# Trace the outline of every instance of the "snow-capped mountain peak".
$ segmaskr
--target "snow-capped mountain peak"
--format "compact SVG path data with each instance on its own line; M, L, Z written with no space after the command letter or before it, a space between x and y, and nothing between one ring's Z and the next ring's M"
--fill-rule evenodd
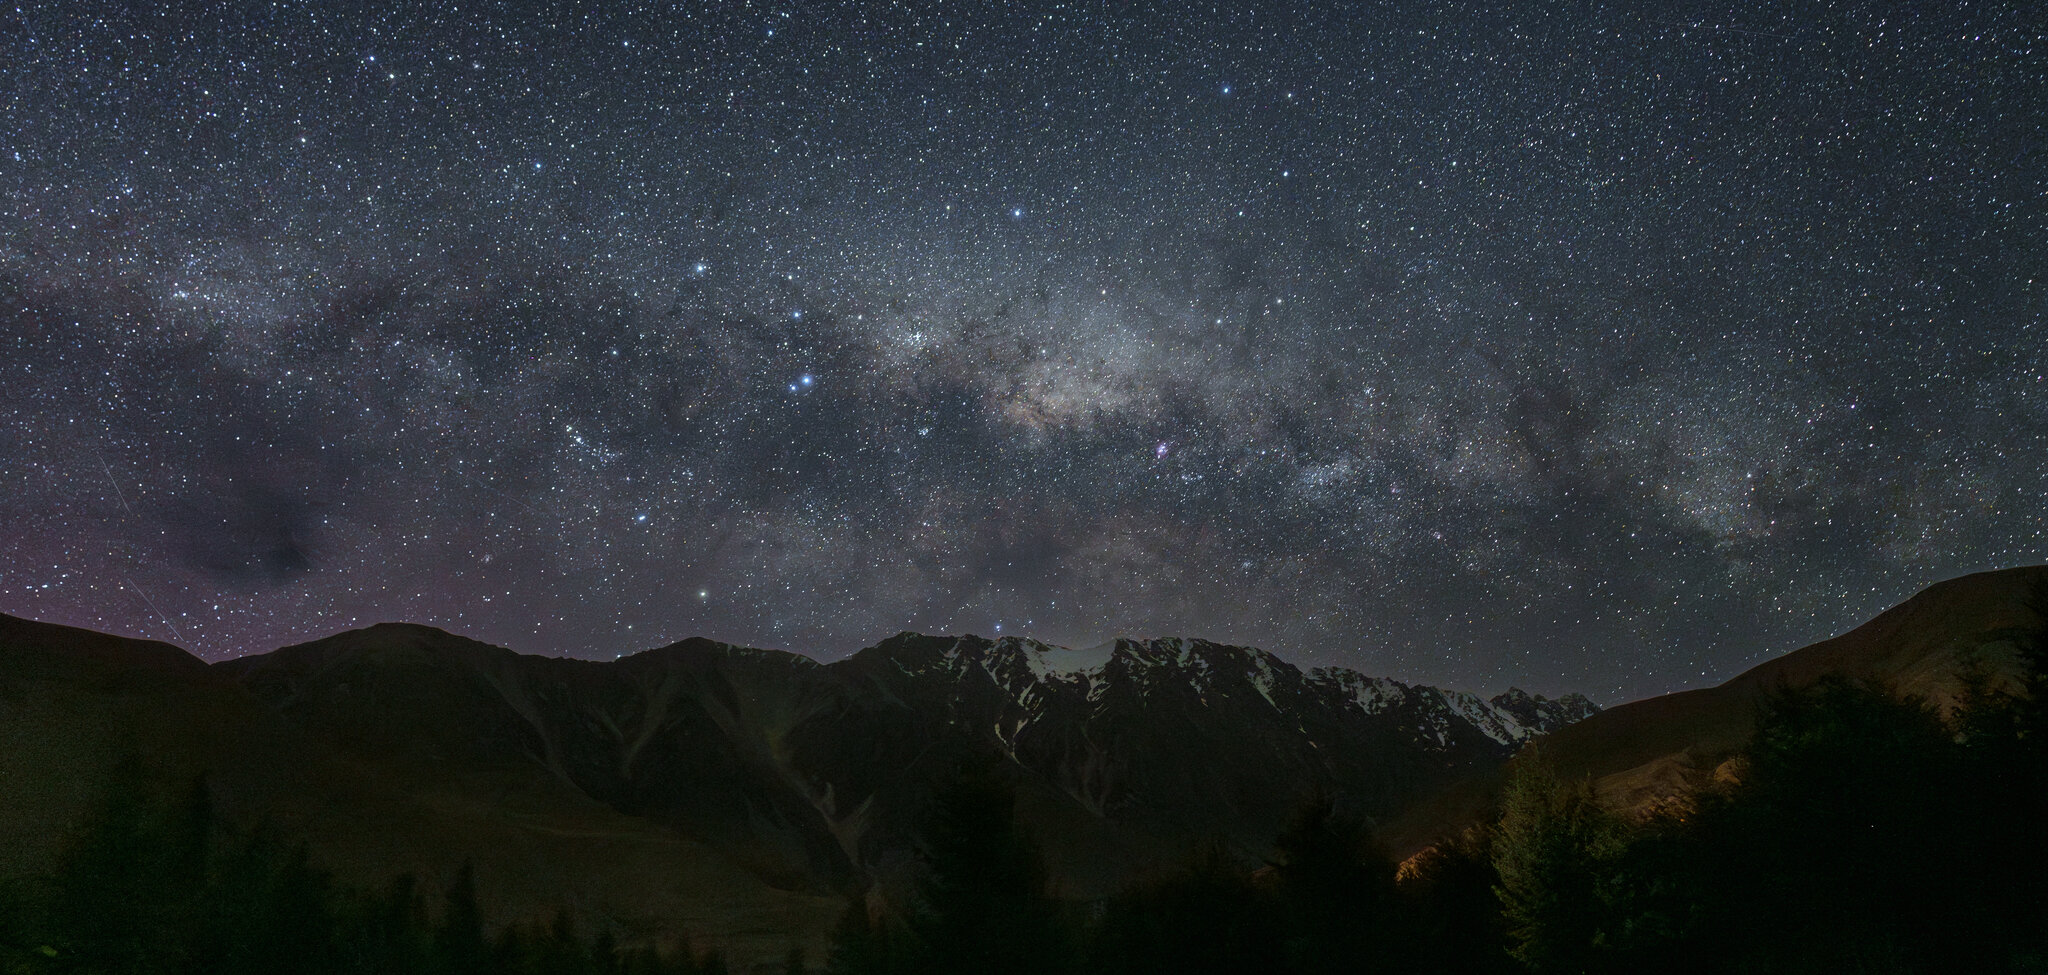
M1100 672L1117 648L1119 641L1113 640L1090 648L1076 649L1056 646L1028 640L1020 640L1019 644L1027 664L1034 675L1041 679L1052 677L1070 679L1083 678Z
M1267 651L1188 638L1120 638L1079 650L1018 636L938 638L904 634L872 650L888 658L899 675L923 683L934 678L956 685L960 701L969 700L967 684L986 687L1008 715L999 720L991 713L970 720L1000 723L1008 740L1034 726L1058 726L1094 720L1103 710L1157 712L1187 707L1210 713L1227 708L1235 719L1275 725L1275 733L1307 735L1306 728L1320 723L1365 724L1397 729L1401 737L1426 750L1503 752L1598 710L1579 694L1552 700L1513 689L1489 699L1473 693L1368 676L1346 668L1318 668L1307 673Z

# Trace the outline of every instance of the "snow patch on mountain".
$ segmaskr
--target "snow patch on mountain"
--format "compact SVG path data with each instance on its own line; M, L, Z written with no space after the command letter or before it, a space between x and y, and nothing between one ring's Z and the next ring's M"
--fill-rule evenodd
M989 681L1019 708L1018 725L1004 727L997 737L1008 742L1025 726L1044 720L1064 720L1059 701L1084 700L1092 713L1114 701L1144 699L1175 688L1191 691L1203 707L1217 707L1228 701L1262 701L1265 708L1296 719L1330 708L1379 722L1392 721L1406 728L1413 741L1433 750L1456 749L1482 740L1507 750L1599 710L1580 694L1551 700L1515 688L1489 699L1473 693L1367 676L1344 667L1317 668L1305 673L1265 651L1184 638L1119 639L1082 650L1010 635L994 641L969 636L894 662L903 673L943 674L954 681Z
M1340 696L1355 704L1365 714L1377 714L1399 705L1407 696L1407 687L1391 679L1370 677L1345 668L1317 668L1310 672L1310 682L1333 686L1338 689Z
M1366 676L1345 668L1318 668L1311 672L1310 681L1331 688L1338 697L1368 716L1402 710L1413 712L1419 723L1418 730L1438 746L1448 745L1456 724L1465 724L1497 744L1513 747L1599 710L1581 695L1573 694L1554 701L1514 689L1490 700L1468 692L1407 685L1391 679Z
M1279 706L1274 697L1275 679L1274 661L1270 654L1251 649L1250 656L1253 666L1252 685L1276 710Z
M1435 692L1450 711L1496 742L1509 745L1518 744L1542 733L1523 724L1513 714L1490 703L1469 692L1439 690Z
M1024 661L1036 678L1059 678L1068 679L1083 678L1100 671L1109 661L1117 646L1116 640L1090 648L1076 649L1055 646L1032 641L1019 641Z

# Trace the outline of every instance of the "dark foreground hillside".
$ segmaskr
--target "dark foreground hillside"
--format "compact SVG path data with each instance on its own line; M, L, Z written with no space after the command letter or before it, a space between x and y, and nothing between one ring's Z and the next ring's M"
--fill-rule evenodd
M2036 826L2048 813L2042 571L1977 576L1936 587L1850 636L1781 658L1778 681L1739 678L1742 732L1710 754L1712 771L1648 804L1617 803L1576 738L1529 731L1560 704L1508 694L1490 701L1351 675L1298 672L1256 652L1179 640L1114 646L1098 652L907 635L829 668L789 655L689 644L607 665L524 657L422 628L379 628L212 668L172 648L12 620L0 634L1 780L12 844L0 896L0 967L10 971L625 972L822 969L839 972L1232 972L2035 971L2044 963L2048 852ZM1530 740L1489 802L1400 866L1372 825L1429 786L1487 771ZM1637 710L1629 724L1661 748L1688 735Z
M1328 669L1305 672L1259 650L1188 640L1121 641L1079 652L1026 641L901 635L837 663L695 640L605 663L521 655L422 626L384 625L209 667L173 647L9 618L0 620L0 777L0 826L22 840L0 854L0 877L30 878L59 868L66 845L115 792L149 806L175 805L202 786L215 820L228 832L267 831L348 887L377 891L402 874L437 892L468 870L485 928L551 922L556 913L639 946L716 945L738 962L779 961L792 946L820 955L847 900L913 901L941 788L965 766L1002 768L1023 826L1041 839L1047 877L1067 902L1097 902L1203 841L1255 862L1305 794L1324 791L1352 815L1388 817L1441 783L1500 763L1525 741L1596 710L1576 695L1555 701L1512 691L1491 699Z
M2027 640L2027 698L1972 698L1945 720L1922 701L1837 677L1767 696L1731 782L1694 798L1684 811L1634 822L1602 810L1584 781L1563 781L1542 761L1521 762L1494 817L1397 868L1364 825L1323 796L1303 802L1262 863L1248 862L1220 843L1203 846L1092 906L1061 899L1048 879L1040 839L1019 819L1015 776L998 764L966 762L940 787L923 838L920 874L908 898L849 900L824 953L796 949L758 970L894 973L1781 972L2030 972L2048 962L2048 841L2036 827L2048 810L2048 641ZM475 876L463 870L445 888L424 889L409 877L373 891L346 888L270 835L226 826L203 787L172 804L151 803L117 788L47 876L9 886L0 902L0 963L13 972L348 972L699 973L731 970L715 945L623 946L611 928L583 929L567 911L552 922L493 929L481 920Z

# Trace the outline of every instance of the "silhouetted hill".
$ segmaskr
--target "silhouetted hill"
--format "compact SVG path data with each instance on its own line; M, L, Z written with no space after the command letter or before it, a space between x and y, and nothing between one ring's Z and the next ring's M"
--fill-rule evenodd
M2039 619L2030 603L2048 591L2048 566L2031 566L1974 574L1938 583L1847 633L1771 659L1719 685L1619 705L1555 730L1530 745L1566 779L1589 778L1603 806L1640 816L1733 772L1722 765L1750 739L1760 701L1772 690L1805 688L1830 675L1923 698L1944 711L1954 706L1969 674L1981 674L1990 692L2016 691L2019 665L2015 640ZM1413 806L1391 826L1390 844L1401 853L1413 852L1444 832L1480 819L1503 779L1502 768L1484 769Z
M1327 668L1304 671L1264 651L1184 639L1129 640L1076 650L1019 639L900 634L835 663L694 639L606 663L523 655L429 627L389 623L210 666L172 646L0 616L1 823L25 839L0 859L10 876L43 870L115 777L140 775L146 788L170 795L203 776L228 817L276 824L346 879L368 885L409 870L435 886L474 862L488 915L499 923L546 916L562 905L631 939L724 945L738 961L775 959L792 944L817 954L844 898L867 890L887 903L907 895L936 790L962 763L996 763L1017 787L1019 820L1043 841L1054 881L1067 897L1095 898L1212 836L1250 857L1261 857L1304 795L1323 789L1352 812L1391 823L1397 850L1478 813L1505 759L1534 740L1565 776L1591 776L1606 804L1639 812L1701 785L1747 737L1761 695L1835 674L1951 702L1972 669L2009 682L2015 634L2034 621L2025 601L2048 582L2048 567L1979 574L1939 584L1850 633L1769 661L1721 685L1599 711L1577 694L1555 701L1512 690L1490 699Z
M0 752L0 829L10 839L0 845L0 873L15 875L49 869L72 832L99 801L113 772L138 753L149 760L133 771L150 788L174 791L208 770L229 770L217 788L223 803L266 806L277 793L291 790L299 765L281 741L290 731L274 712L230 678L168 643L128 639L0 615Z
M2014 638L2036 619L2026 602L2048 584L2048 567L2026 567L1971 575L1938 583L1847 633L1767 661L1719 685L1620 705L1577 727L1563 729L1542 741L1541 749L1564 775L1593 777L1601 800L1614 808L1639 811L1700 784L1749 737L1759 699L1774 688L1802 688L1830 674L1920 697L1945 710L1954 705L1968 671L1980 668L1997 689L2012 690L2017 666Z
M226 818L308 841L318 862L366 888L408 871L435 890L473 862L486 916L497 924L548 917L562 907L631 941L722 946L740 964L772 961L793 945L821 958L830 923L850 895L899 904L914 884L922 833L941 785L962 765L1003 769L1016 790L1019 822L1042 841L1054 883L1065 897L1095 898L1214 837L1247 858L1263 857L1302 797L1320 789L1350 812L1390 824L1390 845L1405 853L1444 828L1476 819L1508 758L1534 741L1565 776L1591 776L1603 803L1638 813L1701 786L1748 737L1758 701L1773 687L1803 687L1832 674L1952 703L1973 670L1997 688L2015 673L2014 638L2037 619L2026 603L2048 589L2048 566L1973 575L1934 586L1849 633L1767 662L1721 685L1599 711L1577 694L1554 701L1512 689L1491 699L1328 668L1304 671L1264 651L1185 639L1127 640L1076 650L1025 640L899 634L836 663L696 639L605 662L521 655L430 627L389 623L210 666L173 646L0 616L0 830L19 840L0 849L0 876L42 873L117 781L170 797L203 780Z
M138 755L156 789L169 793L203 774L233 818L276 822L347 879L367 884L406 870L443 884L464 861L474 861L487 910L498 921L544 916L563 903L639 938L694 936L743 957L776 958L791 943L816 950L843 897L874 886L886 900L905 891L935 786L962 762L992 759L1012 771L1024 823L1045 840L1055 879L1069 896L1096 897L1208 835L1260 856L1300 798L1320 786L1363 814L1386 817L1451 776L1501 761L1523 741L1595 710L1578 696L1554 702L1513 691L1491 700L1326 668L1304 672L1265 652L1192 640L1123 640L1080 651L1020 640L902 634L836 663L694 639L607 663L521 655L429 627L388 623L209 667L172 646L8 618L0 627L0 692L10 704L6 822L47 841L7 863L11 873L43 867L128 754Z
M1078 893L1099 894L1190 836L1221 834L1251 850L1270 839L1300 796L1320 784L1371 815L1384 816L1459 769L1496 762L1523 740L1593 710L1583 699L1551 702L1514 693L1500 703L1333 670L1303 672L1261 651L1187 640L1129 641L1081 652L1025 641L900 635L834 664L695 639L609 663L523 656L424 627L384 625L217 666L275 707L285 720L355 758L386 764L400 780L439 789L452 778L484 775L545 782L720 849L772 885L820 894L848 892L897 872L910 853L934 783L969 757L999 756L1015 769L1031 821L1047 838L1056 873Z

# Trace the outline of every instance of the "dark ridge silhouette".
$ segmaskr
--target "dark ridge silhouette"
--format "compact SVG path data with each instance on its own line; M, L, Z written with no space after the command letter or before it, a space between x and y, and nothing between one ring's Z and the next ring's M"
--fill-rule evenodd
M170 645L0 617L1 826L25 840L0 853L0 878L57 872L115 781L156 802L202 784L223 833L261 831L306 848L307 863L345 890L381 891L402 874L441 890L468 876L479 927L543 944L558 930L600 933L618 947L696 954L714 945L735 965L784 964L790 956L911 959L901 944L967 942L917 913L933 896L934 824L974 809L1010 824L1037 866L1069 961L1146 951L1169 935L1135 921L1133 911L1194 918L1242 895L1309 927L1273 934L1287 963L1326 969L1357 948L1323 910L1504 944L1529 922L1473 914L1502 856L1486 830L1487 806L1510 756L1534 740L1557 783L1586 783L1588 810L1620 810L1624 824L1694 807L1718 782L1734 784L1762 702L1830 682L1922 695L1939 714L2019 688L2033 613L2025 604L2048 568L1971 575L1932 588L1854 632L1775 660L1722 686L1599 712L1581 699L1548 700L1511 690L1490 700L1336 670L1303 671L1262 651L1185 639L1129 640L1078 651L1021 640L900 634L831 665L794 654L692 639L606 663L522 655L422 625L385 624L211 666ZM1431 904L1427 917L1402 914L1379 877L1384 848L1403 856L1440 840L1406 867L1403 901ZM1008 811L960 804L959 773L996 768ZM1125 925L1098 942L1075 933L1073 911ZM1258 957L1266 935L1246 931L1215 950Z

